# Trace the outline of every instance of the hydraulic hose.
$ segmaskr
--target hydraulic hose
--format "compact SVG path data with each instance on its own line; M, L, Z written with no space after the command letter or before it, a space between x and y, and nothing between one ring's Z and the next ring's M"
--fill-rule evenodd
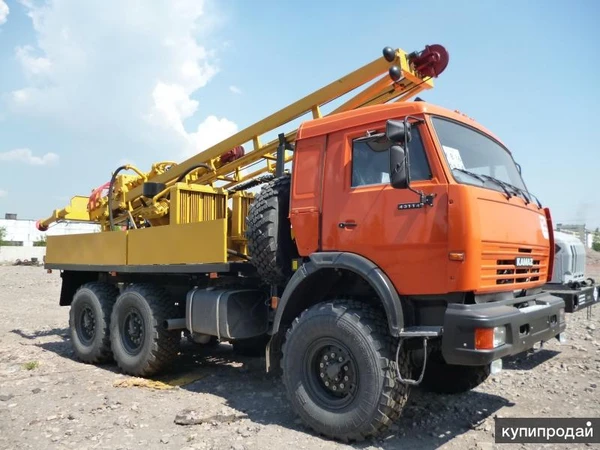
M202 163L197 164L191 167L182 174L181 174L177 180L177 182L179 182L183 181L188 174L194 170L198 168L204 168L208 170L212 170L212 168L206 164Z
M125 170L129 168L126 164L117 168L113 174L110 181L108 189L108 199L109 217L110 231L113 231L114 221L113 215L112 200L112 193L115 181L117 176L120 171Z

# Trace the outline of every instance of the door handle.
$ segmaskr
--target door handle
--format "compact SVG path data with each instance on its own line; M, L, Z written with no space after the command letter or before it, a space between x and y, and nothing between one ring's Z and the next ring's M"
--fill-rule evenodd
M340 222L338 225L338 227L343 229L344 228L352 228L357 226L357 223L355 222Z

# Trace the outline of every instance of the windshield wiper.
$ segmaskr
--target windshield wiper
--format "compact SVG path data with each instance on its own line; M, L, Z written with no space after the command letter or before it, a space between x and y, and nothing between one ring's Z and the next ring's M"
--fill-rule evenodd
M534 194L530 193L531 196L535 199L537 204L540 209L544 208L543 207L539 199Z
M501 187L507 196L507 199L511 199L512 195L501 181L487 175L479 174L460 168L454 168L453 170L460 171L458 172L464 173L473 177L481 181L485 185L487 179L493 181Z
M484 179L479 175L473 172L469 171L465 169L459 168L455 168L451 170L456 170L471 176L479 180L483 183L485 183L485 179Z
M525 201L525 203L527 206L530 202L531 204L531 199L526 191L511 184L507 183L506 183L508 186L512 188L515 192L520 193L523 197Z
M477 174L468 170L460 168L451 169L468 175L479 180L485 185L486 180L493 181L502 188L508 199L512 198L513 195L517 194L521 194L522 195L526 205L532 202L530 197L534 197L539 208L542 208L541 204L537 198L532 194L511 184L507 183L496 178L488 175L482 174ZM509 191L509 187L513 192L513 194Z
M507 188L508 185L496 178L491 176L482 174L481 176L496 183L497 184L501 187L507 196L507 199L510 199L513 195Z
M519 192L528 200L527 204L531 203L531 198L535 199L536 203L539 208L542 208L542 205L538 198L533 194L529 192L515 186L508 184L512 187Z

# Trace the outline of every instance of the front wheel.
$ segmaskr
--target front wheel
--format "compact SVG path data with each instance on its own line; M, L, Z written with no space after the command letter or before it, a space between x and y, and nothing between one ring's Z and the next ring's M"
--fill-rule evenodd
M357 441L379 435L387 429L400 414L408 398L409 388L397 381L395 370L395 343L389 334L385 317L380 311L365 304L351 301L321 303L313 306L296 319L288 331L283 348L282 366L284 383L293 408L303 421L314 430L328 437L348 441ZM400 369L404 378L409 375L409 360L406 354L401 354L399 359Z

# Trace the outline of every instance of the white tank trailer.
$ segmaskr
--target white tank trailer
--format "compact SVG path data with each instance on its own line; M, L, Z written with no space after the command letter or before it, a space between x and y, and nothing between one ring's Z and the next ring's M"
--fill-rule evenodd
M586 253L584 244L575 236L554 230L555 254L552 277L551 281L544 286L544 290L564 299L566 307L564 311L572 313L598 303L600 295L600 286L591 278L586 278L585 274L586 260Z

